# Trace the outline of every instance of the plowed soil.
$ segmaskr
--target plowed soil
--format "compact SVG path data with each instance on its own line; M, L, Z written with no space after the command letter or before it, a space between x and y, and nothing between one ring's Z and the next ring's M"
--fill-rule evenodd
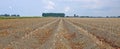
M120 49L120 19L118 18L32 18L28 19L16 19L4 20L0 20L0 49Z

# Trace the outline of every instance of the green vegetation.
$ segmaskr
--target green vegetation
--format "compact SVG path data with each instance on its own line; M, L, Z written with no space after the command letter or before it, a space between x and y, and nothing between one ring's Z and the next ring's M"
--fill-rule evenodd
M42 18L40 17L10 17L0 16L0 19L18 19L29 18Z
M42 16L45 17L65 17L65 14L63 13L43 13Z

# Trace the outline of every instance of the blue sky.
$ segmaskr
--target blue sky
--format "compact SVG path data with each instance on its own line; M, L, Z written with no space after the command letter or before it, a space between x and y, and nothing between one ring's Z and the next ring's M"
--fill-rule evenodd
M56 13L65 13L67 15L72 15L76 14L79 15L83 15L87 16L85 15L94 16L116 16L120 15L120 0L1 0L0 3L0 14L5 14L3 13L12 14L19 14L23 16L42 16L40 15L44 12L48 12L49 14L49 12Z

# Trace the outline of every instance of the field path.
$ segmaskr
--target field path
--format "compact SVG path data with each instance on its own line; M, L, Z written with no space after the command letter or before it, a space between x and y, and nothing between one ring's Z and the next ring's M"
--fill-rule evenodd
M48 41L39 48L37 49L71 49L71 47L70 47L68 42L67 39L64 38L63 35L65 33L63 25L63 20L61 19L56 30L56 32L54 32L54 34L50 37Z

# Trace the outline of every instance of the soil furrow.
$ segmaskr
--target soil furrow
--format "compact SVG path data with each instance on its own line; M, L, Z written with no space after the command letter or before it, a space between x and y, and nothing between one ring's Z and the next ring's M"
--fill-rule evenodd
M15 43L17 43L17 41L25 40L26 39L30 39L28 38L32 37L33 33L34 35L36 31L37 34L37 31L41 30L45 28L58 21L57 19L56 21L50 22L47 24L41 27L39 27L33 31L32 31L28 34L24 35L26 36L20 37L22 38L15 41L10 42L10 44ZM9 44L8 46L10 46Z
M83 32L82 34L83 34L89 37L95 42L97 43L95 44L97 44L103 48L108 49L116 49L107 43L100 41L100 39L99 39L94 35L90 33L86 30L85 30L82 28L74 24L69 21L67 21L68 23L72 25L79 30Z
M75 24L83 28L85 29L83 30L88 30L86 31L90 33L95 36L97 37L95 38L97 38L101 41L108 44L113 47L117 49L118 48L120 48L120 41L119 36L114 33L110 33L104 30L99 30L101 29L97 28L87 25L85 25L78 23L72 22ZM92 31L91 32L91 30L92 30Z

